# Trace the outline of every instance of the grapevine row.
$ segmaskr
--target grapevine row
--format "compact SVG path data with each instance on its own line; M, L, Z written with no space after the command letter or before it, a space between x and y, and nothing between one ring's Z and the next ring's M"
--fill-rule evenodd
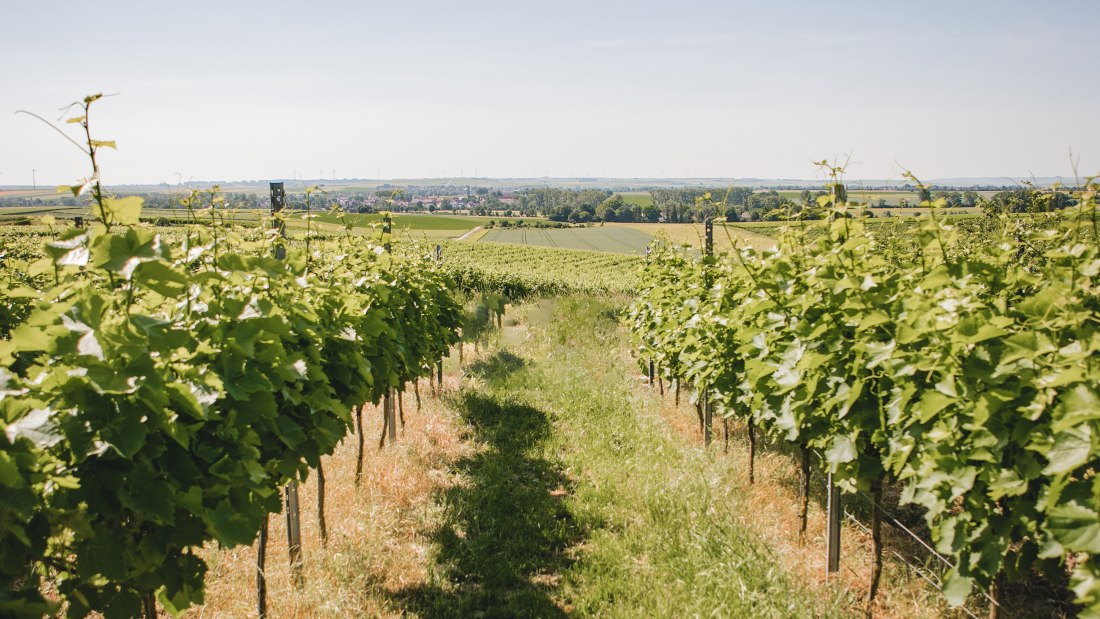
M1087 617L1100 617L1100 392L1100 254L1095 180L1073 194L1077 205L1056 214L1025 220L989 217L964 233L935 212L902 235L849 216L839 183L829 200L840 205L826 234L810 239L801 223L784 229L776 249L762 252L748 248L700 260L685 249L658 242L641 274L640 297L628 314L640 362L653 362L665 379L680 381L707 395L721 415L741 419L802 451L804 467L811 449L823 453L823 465L845 491L869 491L880 505L883 483L900 484L902 501L922 506L937 550L955 559L943 591L950 604L961 604L975 587L988 590L1039 569L1054 582L1069 582ZM877 543L871 599L881 570L881 545Z
M389 252L355 238L290 248L285 260L273 258L278 235L245 239L239 230L215 225L186 227L171 238L136 223L141 204L105 198L98 214L104 223L69 230L44 244L44 259L8 251L1 258L0 357L0 581L0 615L40 616L52 607L42 596L43 584L50 581L72 617L98 611L107 617L138 617L151 593L173 614L202 601L205 564L195 551L211 541L227 547L253 543L267 515L281 510L280 489L291 480L303 480L353 427L351 409L427 374L457 340L463 313L450 291L454 284L433 261Z

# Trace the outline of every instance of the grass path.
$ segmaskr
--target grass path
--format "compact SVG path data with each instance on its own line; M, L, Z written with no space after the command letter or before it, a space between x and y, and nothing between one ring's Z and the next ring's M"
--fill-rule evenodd
M867 573L866 549L857 535L845 533L844 572L825 584L820 567L825 521L820 505L812 504L807 544L797 545L793 464L786 455L768 449L757 456L756 485L745 483L746 451L732 440L729 453L700 447L694 415L645 387L631 360L619 316L623 303L591 298L564 298L511 308L503 330L477 352L467 344L464 365L449 357L443 396L436 398L422 381L423 410L405 394L407 424L394 445L377 450L381 414L373 406L365 409L367 452L362 486L354 486L356 438L350 436L326 462L329 545L324 550L317 535L314 476L301 485L306 585L296 590L287 570L283 517L273 517L268 572L270 617L743 617L762 618L862 616L861 586ZM187 617L254 615L255 547L207 548L201 553L210 565L206 604L188 612ZM887 564L880 617L947 617L937 594Z
M443 519L432 534L432 577L392 594L399 611L421 616L555 617L569 615L615 617L751 616L756 617L842 616L850 612L850 600L830 599L800 586L766 545L738 523L736 496L709 469L710 455L685 443L670 430L657 407L639 391L621 355L623 344L613 307L597 300L567 300L524 307L496 345L469 367L465 386L450 402L480 448L454 465L463 482L438 495Z
M464 241L468 239L477 233L483 230L483 226L478 226L465 233L455 239L455 240L460 241Z

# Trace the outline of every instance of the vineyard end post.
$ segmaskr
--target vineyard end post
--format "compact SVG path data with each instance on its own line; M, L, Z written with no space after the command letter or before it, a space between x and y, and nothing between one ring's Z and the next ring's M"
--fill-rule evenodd
M840 552L841 524L842 511L840 489L834 482L831 472L827 479L828 490L827 511L827 575L839 572Z
M287 530L290 564L294 581L296 586L301 586L303 581L302 574L302 553L298 485L298 481L292 481L286 486L285 493L287 516Z
M709 389L705 389L703 395L703 399L704 403L703 408L704 436L704 443L707 448L711 445L713 438L712 426L713 404Z
M283 182L269 182L271 206L271 215L274 216L285 208L285 191ZM286 250L285 245L280 243L275 249L275 259L286 259ZM274 229L278 229L281 237L285 238L286 234L285 227L277 218L272 225Z
M387 437L391 444L396 440L396 419L393 393L393 389L391 388L386 391L383 408L386 422Z

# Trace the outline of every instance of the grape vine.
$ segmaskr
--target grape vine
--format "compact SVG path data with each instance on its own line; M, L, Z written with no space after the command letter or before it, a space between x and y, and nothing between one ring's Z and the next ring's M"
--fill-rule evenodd
M739 418L797 446L823 452L825 467L845 490L878 493L887 481L903 485L902 500L923 506L937 549L953 557L956 565L945 581L944 592L951 604L961 604L976 586L987 590L1038 569L1059 583L1070 566L1072 587L1087 616L1100 617L1100 487L1095 474L1100 462L1100 395L1097 390L1100 354L1100 251L1097 242L1097 181L1091 177L1071 195L1076 204L1058 213L1027 218L990 217L964 232L934 210L916 229L892 235L888 227L865 225L857 205L846 204L839 181L825 200L839 205L826 234L807 235L802 223L784 228L777 249L760 252L747 247L704 262L662 241L655 246L641 276L641 294L628 314L640 362L655 362L663 376L707 391L722 415ZM881 560L877 560L870 593L873 598Z
M69 228L45 242L40 251L0 256L5 283L0 291L0 521L0 579L0 615L40 616L53 606L41 594L45 580L52 582L69 615L139 616L150 593L173 615L202 600L206 566L195 550L212 541L228 547L253 543L266 515L281 510L280 489L291 480L303 480L353 427L350 409L427 374L457 340L462 314L450 279L433 261L345 237L320 245L292 245L284 261L273 258L277 235L243 237L239 230L212 221L190 225L170 237L138 223L141 199L114 200L90 180L98 221L86 228ZM106 143L88 140L92 151Z

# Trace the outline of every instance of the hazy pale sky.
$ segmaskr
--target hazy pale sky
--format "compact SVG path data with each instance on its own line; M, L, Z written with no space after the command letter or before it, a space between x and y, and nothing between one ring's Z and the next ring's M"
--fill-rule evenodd
M286 178L389 178L462 175L500 177L560 176L816 178L812 160L852 153L851 179L898 179L903 165L925 178L1072 175L1068 152L1080 153L1081 173L1100 173L1100 0L972 1L573 2L352 2L208 1L162 2L0 0L5 26L0 42L0 185L30 184L34 168L40 185L67 183L88 173L81 154L40 122L13 112L23 108L56 119L62 106L93 92L119 93L93 106L93 137L117 140L119 150L101 157L107 184Z

